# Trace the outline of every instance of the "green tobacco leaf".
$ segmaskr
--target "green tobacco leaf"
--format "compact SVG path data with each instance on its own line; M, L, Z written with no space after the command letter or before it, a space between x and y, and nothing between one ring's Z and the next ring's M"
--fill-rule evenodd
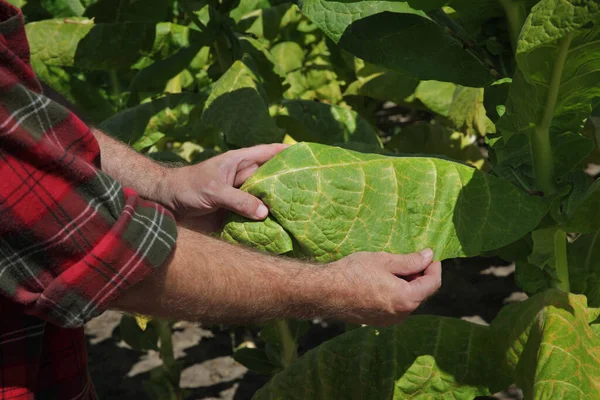
M27 36L30 44L32 59L40 61L47 65L60 66L74 66L85 69L96 70L110 70L128 67L138 60L143 52L150 52L154 42L155 28L153 24L101 24L95 25L92 20L84 19L69 21L60 19L35 22L26 25Z
M301 68L304 62L304 51L300 45L295 42L290 41L286 42L280 42L271 48L271 53L275 62L275 66L280 74L286 74L294 70Z
M487 116L483 102L484 90L480 88L474 88L458 86L454 92L452 100L448 112L448 117L452 122L455 129L470 135L478 134L485 135L488 133L495 133L495 126Z
M168 133L172 129L185 123L187 120L192 109L196 107L202 107L207 98L206 94L183 93L185 94L169 94L163 97L123 110L100 124L99 128L116 138L127 143L132 144L142 137L145 133L147 134L155 132Z
M276 121L278 126L284 130L297 141L308 141L326 144L338 144L350 142L358 142L381 147L381 143L375 129L365 120L355 112L342 107L306 100L284 100L277 111Z
M548 399L594 399L600 397L600 388L597 383L600 375L600 338L594 334L590 325L600 314L600 309L588 309L585 297L556 290L548 290L523 302L510 305L502 309L491 325L494 347L498 346L504 356L503 365L506 372L511 374L515 383L524 391L524 398L535 400Z
M367 61L404 73L409 76L424 80L450 81L469 86L483 86L492 80L487 68L463 48L461 44L448 34L444 28L434 22L423 12L412 9L406 2L394 1L372 1L366 0L358 1L306 0L299 3L302 12L307 16L335 42L351 53ZM403 43L402 49L398 48L398 43Z
M234 360L241 364L250 370L259 373L269 375L273 374L281 370L281 367L272 363L263 349L260 349L244 347L235 351L233 355Z
M457 319L429 316L415 316L400 325L380 330L368 327L353 330L335 338L306 353L302 358L277 375L252 398L256 400L279 399L312 399L316 400L359 399L404 399L413 398L450 399L472 399L477 396L492 393L508 384L492 362L494 358L489 350L489 328Z
M184 46L188 43L188 36L192 34L189 28L171 23L130 23L94 24L93 20L80 18L66 20L62 19L48 20L26 24L26 30L30 45L32 61L40 62L50 66L68 67L72 66L88 70L103 70L107 71L131 67L142 58L155 56L165 58L177 50L172 48L173 36L177 36L176 40L178 46Z
M288 148L260 168L241 188L262 199L270 209L272 218L283 227L270 240L280 240L279 235L290 235L298 246L285 250L298 252L324 262L338 259L357 251L385 251L393 253L408 253L428 247L434 248L437 260L474 255L511 243L535 228L549 208L547 201L539 197L525 195L509 183L464 165L440 159L411 157L401 158L359 153L325 145L301 143ZM256 241L264 245L268 238L258 237L264 226L263 222L231 222L226 225L223 236L227 239L251 245Z
M552 280L550 276L536 265L530 264L524 261L517 261L515 264L515 282L519 288L520 288L527 294L531 296L549 289L552 285Z
M198 43L191 47L183 48L173 55L163 60L157 61L145 68L139 71L133 79L128 90L133 93L143 92L160 93L164 92L165 87L168 81L184 70L192 61L199 51L203 44Z
M330 103L337 103L342 99L341 84L340 80L330 60L330 53L324 39L318 43L314 45L310 52L306 55L304 64L302 68L287 74L286 81L290 86L288 90L283 94L286 99L293 99L318 100Z
M411 78L399 73L381 68L371 67L366 71L357 71L357 79L349 84L343 96L361 96L370 97L382 101L391 101L397 104L408 104L419 83L417 79Z
M96 23L129 22L158 22L165 21L168 17L169 10L171 1L165 0L129 0L125 1L121 0L98 0L85 10L85 16L89 18L94 18Z
M600 307L600 231L580 236L572 243L568 245L568 258L571 289L574 293L586 294L589 305L595 307Z
M528 262L536 266L541 269L549 268L551 270L555 268L556 261L555 254L555 238L557 230L556 228L545 228L543 229L539 229L532 232L533 246L532 254L528 258Z
M403 128L386 143L385 147L390 150L396 153L407 154L422 154L444 156L456 160L465 162L476 167L481 168L484 164L484 160L481 152L476 142L476 137L452 130L438 123L433 123L419 122Z
M207 101L206 106L201 118L201 124L204 130L212 134L223 135L228 143L241 147L249 146L261 143L267 143L280 142L283 138L284 134L276 125L269 113L266 96L255 74L242 61L236 61L231 67L215 84L212 92Z
M242 61L252 70L264 89L271 103L280 101L285 90L283 83L283 75L278 68L278 64L269 51L260 41L247 37L241 36L239 39L241 49L247 55Z
M450 82L428 81L421 81L415 90L414 97L417 99L430 110L442 116L448 117L455 92L457 88L457 85Z
M122 341L123 340L130 346L135 349L140 351L151 350L158 350L158 333L153 324L146 325L146 329L142 329L138 324L135 317L130 315L123 315L119 325L119 330Z
M105 90L98 85L91 82L88 75L82 73L78 74L59 67L48 66L35 60L32 60L32 66L39 80L43 82L59 93L75 106L74 111L83 116L87 122L97 123L113 115L115 111Z
M565 217L565 221L561 224L562 229L569 232L588 233L594 232L600 230L600 180L597 180L590 186L583 196L579 198L567 213Z
M83 15L84 11L85 11L84 7L79 0L41 0L40 3L43 8L50 13L53 17L60 18L79 16Z
M584 1L542 0L534 7L520 34L516 54L518 69L511 85L505 114L497 124L505 137L519 133L530 134L538 130L542 132L548 127L553 140L556 135L571 131L573 135L579 135L584 121L598 102L600 95L600 26L600 13L596 2ZM579 152L573 153L569 145L559 156L569 164L576 164L580 159ZM588 145L587 154L591 149L591 141ZM554 152L556 157L558 151L555 147Z

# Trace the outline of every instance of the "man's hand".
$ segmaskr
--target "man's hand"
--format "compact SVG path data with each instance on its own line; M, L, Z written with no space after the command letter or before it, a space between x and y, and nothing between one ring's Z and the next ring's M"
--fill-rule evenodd
M285 318L308 319L316 317L334 317L345 321L383 326L401 322L423 301L440 287L441 279L440 263L433 263L430 252L402 255L392 255L385 253L356 253L332 264L316 265L288 258L270 256L227 243L181 227L176 249L171 261L157 272L126 292L114 302L113 306L122 310L171 319L220 323L252 323Z
M267 207L257 198L238 189L256 170L260 166L288 146L283 144L270 144L230 151L193 166L170 169L158 186L155 201L159 202L171 209L179 221L187 226L206 231L215 231L221 227L223 219L223 213L219 210L226 209L251 219L260 220L266 218L268 211Z
M399 323L409 316L421 303L436 292L441 287L441 262L432 262L433 253L429 248L421 252L404 255L396 255L385 253L355 253L331 265L332 270L338 275L341 284L347 286L347 296L340 298L350 304L332 307L338 310L337 318L350 322L381 326Z

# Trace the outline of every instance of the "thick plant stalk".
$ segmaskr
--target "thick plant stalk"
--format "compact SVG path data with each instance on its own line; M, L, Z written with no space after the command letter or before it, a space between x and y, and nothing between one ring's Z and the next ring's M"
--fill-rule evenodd
M293 337L288 324L287 320L279 320L275 322L280 336L280 341L282 346L281 355L281 361L284 368L287 368L293 362L297 359L297 344Z
M557 279L554 282L554 287L565 292L570 292L569 272L568 268L567 249L567 240L566 233L560 229L556 231L554 241L555 250L556 270Z
M498 0L504 9L507 19L509 32L513 53L516 53L519 35L527 16L525 5L522 1L510 0Z
M531 135L531 142L536 185L546 195L552 194L555 190L553 159L550 137L550 128L557 101L564 66L572 39L572 34L569 34L560 40L558 53L555 60L549 85L544 109L542 119L536 126Z

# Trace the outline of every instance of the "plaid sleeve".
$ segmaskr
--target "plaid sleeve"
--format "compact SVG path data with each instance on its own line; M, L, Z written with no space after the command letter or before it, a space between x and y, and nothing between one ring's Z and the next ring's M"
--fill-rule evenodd
M28 54L22 49L17 53L7 45L5 25L4 36L0 36L0 295L22 306L27 313L63 327L76 327L102 312L112 300L164 263L174 247L176 239L176 225L171 215L159 205L141 199L133 190L121 187L119 183L99 170L99 147L90 129L71 113L39 93L39 85L28 63Z

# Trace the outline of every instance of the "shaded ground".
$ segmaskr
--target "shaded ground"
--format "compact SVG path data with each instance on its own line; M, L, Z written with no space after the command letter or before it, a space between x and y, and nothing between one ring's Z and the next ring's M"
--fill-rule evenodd
M269 379L248 371L231 358L233 342L252 332L245 328L237 328L234 335L231 329L216 327L205 328L189 323L178 323L175 328L174 339L176 357L184 364L181 386L190 389L189 399L224 399L241 400L250 399L253 393ZM491 321L502 306L511 301L519 301L525 298L513 282L513 267L500 260L476 258L465 260L453 260L445 262L443 272L443 289L417 311L421 314L432 314L464 318L473 322L484 323ZM146 399L141 383L149 377L147 371L160 364L156 354L143 355L129 348L119 340L116 328L120 317L117 313L108 312L86 325L91 373L100 399ZM310 332L300 343L301 352L343 332L342 324L329 321L322 321L314 324ZM505 399L520 399L520 393L516 390L496 396Z

